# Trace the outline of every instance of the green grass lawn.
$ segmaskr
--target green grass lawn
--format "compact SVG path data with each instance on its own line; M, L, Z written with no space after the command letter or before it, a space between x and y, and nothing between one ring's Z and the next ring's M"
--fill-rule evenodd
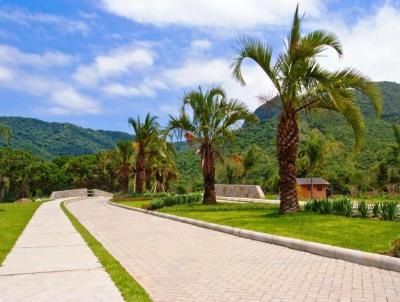
M6 256L12 248L18 238L38 207L40 206L42 202L36 202L32 203L23 204L7 203L0 203L0 264L3 262Z
M278 208L274 206L262 204L232 204L202 205L197 204L193 205L182 205L164 208L160 210L162 212L185 217L261 232L306 240L377 253L382 253L388 250L392 241L400 236L400 222L394 222L355 218L304 212L282 216L278 212Z
M81 223L67 210L63 202L60 207L68 217L75 228L81 235L110 276L114 283L120 291L126 302L150 302L152 301L146 292L121 265L102 245L99 241L97 241Z

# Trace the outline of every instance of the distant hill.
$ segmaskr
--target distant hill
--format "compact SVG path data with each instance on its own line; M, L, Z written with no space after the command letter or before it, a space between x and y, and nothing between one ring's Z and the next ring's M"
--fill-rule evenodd
M383 98L383 111L381 119L376 119L372 105L366 99L360 95L357 98L363 113L367 128L366 141L363 151L358 154L357 159L357 163L360 168L366 169L382 158L382 153L387 148L387 144L393 140L391 124L400 124L400 84L392 82L378 82ZM239 152L252 144L256 144L275 153L275 142L276 134L277 116L280 110L278 99L274 99L269 102L260 106L255 112L261 122L255 125L247 125L238 131L236 143L231 148L231 152ZM354 136L351 128L340 115L332 112L323 111L323 112L310 115L303 115L300 121L300 128L302 133L306 133L312 128L317 128L328 137L332 137L336 140L342 143L347 151L351 151L354 145Z
M26 150L40 157L48 159L52 159L58 156L90 154L109 149L113 149L117 141L133 139L133 136L123 132L98 130L94 130L80 127L69 123L64 123L46 122L38 119L18 117L0 117L0 123L4 124L10 127L13 133L11 145L14 148Z

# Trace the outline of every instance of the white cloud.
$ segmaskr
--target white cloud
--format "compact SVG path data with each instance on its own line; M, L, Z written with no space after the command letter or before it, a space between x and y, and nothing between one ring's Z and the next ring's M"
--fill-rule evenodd
M330 69L335 69L341 67L353 67L364 73L375 81L381 81L386 80L400 82L400 57L396 54L400 54L400 10L390 4L386 4L370 14L360 16L354 25L347 25L340 22L322 23L322 28L327 28L335 32L342 41L344 49L344 57L339 61L337 57L330 52L325 58L321 58L321 63Z
M41 54L26 53L14 47L6 45L0 45L0 86L7 89L23 92L34 96L38 96L47 102L46 112L53 114L82 114L86 113L91 114L100 113L101 107L95 100L88 96L82 94L78 91L66 81L53 76L43 73L43 67L51 67L64 66L69 64L73 57L57 52L48 52ZM25 69L28 65L29 70Z
M210 60L190 59L181 66L177 68L165 70L162 74L162 79L174 88L187 89L197 88L199 85L208 86L212 86L221 85L226 91L229 98L236 98L246 103L251 110L256 109L260 104L258 98L261 95L273 95L275 91L272 85L269 81L267 77L259 67L254 64L245 64L243 67L243 72L247 85L243 87L235 80L231 76L232 71L230 67L231 62L223 58L217 58Z
M125 97L147 96L153 97L156 93L155 90L145 85L140 85L137 87L124 85L120 83L110 83L108 84L102 88L103 91L111 95Z
M84 22L80 20L73 20L66 18L62 16L49 14L39 13L32 13L26 10L16 9L2 9L0 12L0 18L3 20L7 20L23 25L28 25L32 23L39 23L47 25L51 25L56 27L61 31L71 33L79 32L83 34L87 34L90 30L89 26Z
M69 65L76 59L72 56L56 51L49 51L42 54L30 53L23 52L16 48L8 45L0 44L0 61L2 64L13 65L28 65L36 67L49 67L64 66Z
M283 25L292 15L296 4L300 3L302 11L307 11L308 15L314 16L319 14L323 7L321 0L282 0L278 1L256 0L205 0L197 1L177 0L173 1L157 0L136 1L116 0L102 0L103 7L108 11L115 14L143 24L153 24L158 26L171 25L183 25L188 26L246 28L253 27L257 25Z
M83 112L91 114L96 114L100 112L100 108L98 104L92 99L77 92L74 88L67 85L51 92L51 98L52 102L56 105L56 108L64 109L65 113L67 111L71 114L79 114Z
M138 70L153 65L154 60L152 52L147 49L132 46L128 47L124 47L113 50L110 54L97 56L94 60L94 62L88 65L82 65L81 64L74 75L74 79L80 83L89 86L97 85L99 80L111 78L119 76L135 70Z

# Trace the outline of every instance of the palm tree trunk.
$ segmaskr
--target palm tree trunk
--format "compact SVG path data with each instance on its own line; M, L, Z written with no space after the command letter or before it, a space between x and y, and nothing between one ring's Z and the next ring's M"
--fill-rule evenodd
M140 152L138 155L136 163L136 177L135 181L136 183L135 190L136 188L136 193L143 193L143 187L144 173L145 159L144 154Z
M204 181L204 187L203 204L216 204L215 180L215 156L214 151L211 144L204 144L201 151L202 157L202 169Z
M280 202L280 213L284 214L289 213L296 212L300 210L297 193L296 174L296 160L299 141L299 131L297 121L297 117L295 112L290 112L288 113L282 112L280 116L277 131L277 142L276 140L279 165L279 174L280 178L279 185L281 201Z
M123 191L124 193L128 193L129 187L129 173L130 175L129 167L128 167L125 165L124 164L123 171Z
M151 170L149 169L145 169L145 181L146 189L147 191L151 191Z

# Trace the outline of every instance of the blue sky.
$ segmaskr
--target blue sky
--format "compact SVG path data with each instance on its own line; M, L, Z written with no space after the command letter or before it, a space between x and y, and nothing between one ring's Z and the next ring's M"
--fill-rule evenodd
M328 68L334 69L349 66L357 68L374 80L386 80L400 82L400 18L400 1L288 0L273 1L259 0L205 0L199 1L177 0L173 1L159 0L80 0L50 0L22 1L0 1L0 115L35 117L49 121L69 122L96 129L131 131L127 123L129 117L143 116L148 112L159 116L162 124L178 110L183 93L199 86L223 85L229 97L241 99L253 110L259 105L257 95L274 96L274 89L256 65L247 62L244 72L248 85L243 88L230 77L230 66L235 54L235 47L238 39L245 35L255 36L271 44L277 53L281 49L296 3L300 2L300 9L305 15L304 31L322 28L334 31L344 43L345 56L340 60L329 52L319 60Z

